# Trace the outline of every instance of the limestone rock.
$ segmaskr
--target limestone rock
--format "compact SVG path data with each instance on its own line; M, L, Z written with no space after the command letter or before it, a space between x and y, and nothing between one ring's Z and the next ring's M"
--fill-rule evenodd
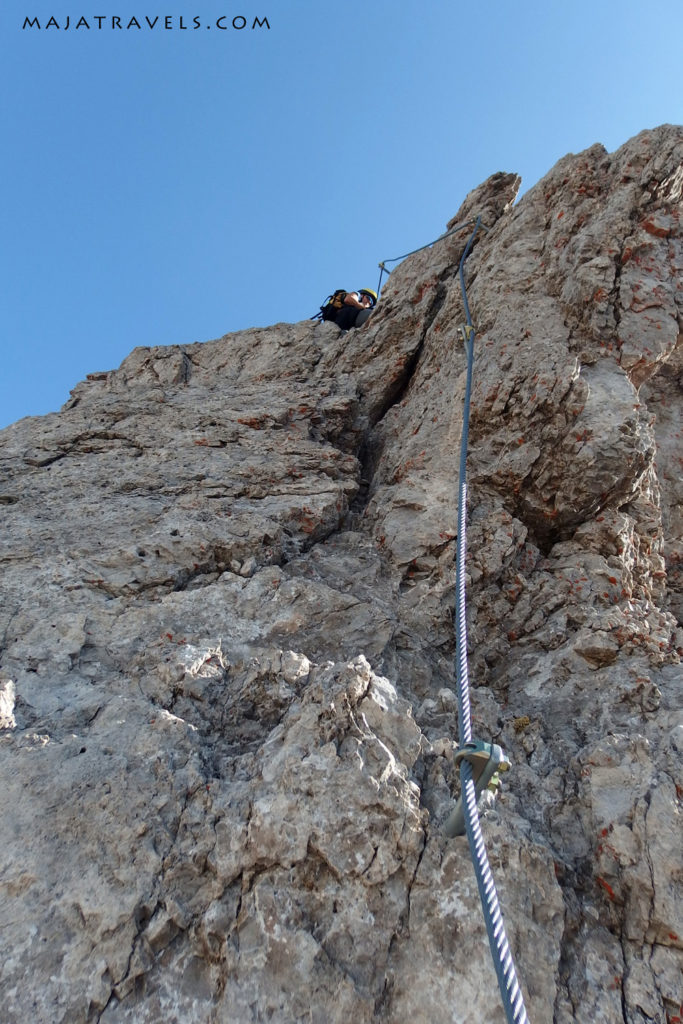
M471 227L407 259L391 274L376 312L362 329L341 334L333 324L279 324L199 344L135 350L115 372L90 374L60 413L21 421L0 433L0 638L0 758L4 794L0 850L0 975L6 1024L118 1024L384 1021L389 1024L503 1021L466 840L445 838L439 830L457 795L453 617L458 462L466 361L459 329L465 318L457 268ZM683 302L683 129L666 126L638 136L612 155L599 146L565 158L515 205L518 177L499 173L470 193L448 227L483 218L464 270L476 332L468 479L468 613L474 732L503 745L513 765L484 814L484 832L531 1021L613 1024L675 1021L683 1001L681 815L683 733L681 600L680 345Z

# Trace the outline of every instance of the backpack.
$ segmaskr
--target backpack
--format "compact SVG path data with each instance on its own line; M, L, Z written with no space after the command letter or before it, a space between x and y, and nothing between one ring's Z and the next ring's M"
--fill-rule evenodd
M344 300L348 292L342 289L338 289L326 298L325 302L320 306L320 313L316 316L324 321L335 320L337 314L344 305Z

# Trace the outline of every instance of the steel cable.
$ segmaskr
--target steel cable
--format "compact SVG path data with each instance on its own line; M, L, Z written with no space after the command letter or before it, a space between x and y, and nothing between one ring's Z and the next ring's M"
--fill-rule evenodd
M506 1015L509 1024L529 1024L524 1001L505 931L504 923L481 829L471 764L464 757L459 765L465 817L465 827L474 868L493 962ZM466 322L462 333L467 355L467 368L461 440L458 491L455 617L456 649L455 665L459 726L459 740L461 748L472 740L471 710L468 673L465 564L466 558L466 519L467 491L466 476L469 435L469 424L475 333L471 318L464 277L464 263L471 249L482 220L478 217L460 261L459 272Z
M378 298L380 293L383 275L386 273L388 276L391 272L387 270L385 264L401 261L409 256L413 255L426 249L473 224L479 223L481 218L478 218L476 222L472 220L454 226L434 240L411 251L401 256L395 258L383 260L379 265L380 269L380 275L377 290Z

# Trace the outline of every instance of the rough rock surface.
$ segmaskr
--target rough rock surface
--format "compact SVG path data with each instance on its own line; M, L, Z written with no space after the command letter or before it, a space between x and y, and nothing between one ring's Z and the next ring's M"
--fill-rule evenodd
M117 371L90 375L59 414L21 421L0 434L1 573L0 652L0 975L4 1024L251 1024L255 1022L502 1022L466 839L446 840L439 830L456 794L453 641L455 505L465 360L458 330L464 315L456 268L469 233L464 230L405 260L391 275L376 313L362 329L342 335L332 324L281 324L188 346L134 350ZM683 316L683 129L667 126L641 134L612 155L599 146L565 158L515 206L518 178L498 173L468 196L453 225L481 212L484 224L465 267L477 334L469 470L468 595L474 735L501 743L514 765L483 826L530 1017L535 1024L670 1024L681 1019L683 943L681 636L681 328Z

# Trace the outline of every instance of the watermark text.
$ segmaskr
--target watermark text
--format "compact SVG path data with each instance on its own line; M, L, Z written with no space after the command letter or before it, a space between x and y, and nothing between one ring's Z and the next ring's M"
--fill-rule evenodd
M103 31L195 31L202 28L223 31L237 31L270 30L271 26L267 16L238 15L223 15L210 19L204 19L200 16L169 15L165 16L134 16L130 17L95 15L73 17L69 15L62 17L52 16L44 18L25 16L21 30L30 31L80 31L84 33Z

